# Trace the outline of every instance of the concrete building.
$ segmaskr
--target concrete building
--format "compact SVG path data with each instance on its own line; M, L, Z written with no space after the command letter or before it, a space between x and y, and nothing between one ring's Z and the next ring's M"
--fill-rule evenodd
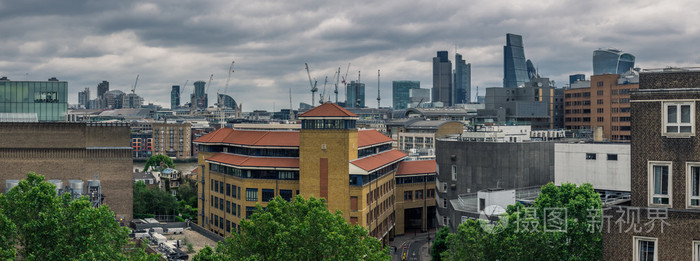
M396 230L396 235L402 235L413 232L425 232L432 228L436 228L435 209L435 186L436 164L434 160L419 160L415 161L405 161L400 164L396 174L395 202Z
M119 90L112 90L104 93L103 96L104 103L104 108L109 109L121 109L123 104L124 98L125 93Z
M347 85L346 93L347 95L346 108L365 108L365 84L353 81L349 82Z
M700 111L696 101L700 98L700 72L696 69L669 69L642 71L639 75L639 90L631 92L630 98L631 116L631 202L629 207L615 206L606 210L604 214L609 217L603 229L603 260L696 260L700 254L700 166L700 137L698 133Z
M122 108L129 109L140 109L143 104L143 98L134 93L131 93L123 95L122 106Z
M531 122L533 129L559 129L564 127L564 89L556 88L548 78L536 78L521 84L522 88L504 88L496 87L486 88L486 109L478 112L480 118L492 118L495 122L504 123Z
M419 118L407 118L403 119L398 119L387 122L385 130L394 141L393 147L407 153L422 157L434 158L435 144L437 138L444 138L450 135L457 135L461 134L464 128L463 124L459 121L445 120L426 120Z
M493 142L526 142L531 141L531 125L474 125L473 128L465 130L459 137L461 140L470 141Z
M79 91L78 93L78 97L79 105L83 107L85 109L90 109L89 105L90 97L90 92L89 88L85 88L84 91Z
M433 75L432 98L432 102L442 102L446 106L451 106L453 99L452 95L453 91L452 70L452 62L449 60L447 51L438 51L437 56L433 58Z
M589 82L579 82L564 91L564 125L566 129L574 130L581 137L590 136L597 127L602 129L603 140L629 142L631 138L630 127L631 116L630 111L630 92L637 90L639 86L639 76L637 72L633 71L622 75L614 74L594 75Z
M454 85L452 97L453 97L452 105L457 104L465 104L471 102L471 63L466 63L461 54L457 53L455 55Z
M352 224L358 224L368 229L371 235L387 243L395 234L395 193L396 189L395 174L406 154L391 148L392 139L374 130L357 130L355 126L358 116L335 104L326 103L299 115L302 125L301 130L282 131L219 129L194 141L198 149L200 210L199 225L222 236L236 231L240 221L250 216L256 204L264 206L276 195L289 200L295 195L310 196L326 198L330 211L341 210L345 219Z
M153 123L152 155L162 154L180 159L192 158L191 139L191 125L188 123Z
M0 182L7 184L12 180L26 179L27 173L32 172L45 176L47 180L53 180L61 189L68 185L74 194L88 194L93 184L99 184L102 197L97 197L97 201L107 205L114 211L116 220L127 222L132 219L132 169L133 165L129 137L129 128L128 124L54 123L0 123L0 163Z
M54 77L44 81L12 81L5 76L0 79L0 113L27 113L36 114L36 118L41 122L47 122L66 121L68 102L68 84L64 81L60 81Z
M109 91L109 82L107 81L103 81L97 85L97 98L101 99L104 98L104 94Z
M409 100L410 102L408 106L407 104L407 108L428 107L428 105L431 105L430 93L430 89L410 89L409 92Z
M393 109L406 109L411 102L410 97L410 91L413 89L420 89L420 81L409 81L406 80L402 81L392 81L392 95Z
M633 69L635 62L635 56L631 54L615 49L598 49L593 52L593 75L612 74L623 74Z
M454 232L462 221L463 217L471 218L478 217L478 211L471 208L466 208L457 203L462 198L472 197L472 194L485 189L514 189L523 191L518 198L532 198L542 185L554 181L554 142L474 142L455 139L438 139L436 146L436 160L438 168L436 180L437 193L436 197L437 207L437 222L439 226L449 226Z
M504 69L503 88L517 88L524 85L524 83L530 80L527 69L522 36L508 33L506 36L506 44L504 47Z
M579 185L586 183L590 183L597 190L626 192L630 192L631 188L630 179L630 167L631 157L629 144L619 143L556 143L554 149L555 174L554 183L559 186L564 183L571 183Z

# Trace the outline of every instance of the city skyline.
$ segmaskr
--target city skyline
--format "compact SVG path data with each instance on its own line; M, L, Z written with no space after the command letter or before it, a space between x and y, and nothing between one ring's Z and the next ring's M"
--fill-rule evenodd
M184 90L187 96L193 91L192 82L214 76L208 95L225 88L228 65L235 59L236 65L227 94L243 102L243 110L270 109L275 105L288 104L288 92L291 87L293 103L310 103L309 87L303 64L308 61L312 76L320 82L327 75L330 79L339 66L343 72L351 62L348 80L355 80L358 69L370 75L377 69L382 69L382 104L391 104L391 82L395 80L423 81L423 88L432 88L431 59L439 49L461 53L472 66L472 97L475 89L502 85L504 35L510 33L522 35L528 58L534 61L540 75L555 80L559 88L568 82L568 75L580 73L592 75L591 53L600 48L618 48L637 55L636 67L647 68L696 65L698 48L691 44L700 38L696 26L698 2L683 3L645 2L632 5L624 2L598 3L561 2L532 4L503 2L475 2L467 6L457 1L436 6L431 3L361 3L343 8L330 4L205 2L168 4L161 2L126 2L94 4L38 3L25 1L17 4L0 4L1 27L6 36L1 43L0 74L14 80L44 80L54 76L69 83L69 103L78 104L77 93L87 87L97 94L96 85L104 80L111 82L110 90L130 91L136 74L141 75L136 93L148 101L169 108L170 86L190 82ZM362 78L369 93L376 92L376 78ZM548 15L535 17L531 15L534 10ZM343 90L339 86L340 100L344 100Z

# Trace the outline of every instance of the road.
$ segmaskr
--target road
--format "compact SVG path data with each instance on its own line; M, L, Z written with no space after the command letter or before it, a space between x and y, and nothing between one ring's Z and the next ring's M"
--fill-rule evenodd
M424 235L412 236L397 237L395 241L396 243L397 250L392 256L392 260L396 261L407 260L413 261L426 260L430 260L429 247L429 234L422 234Z

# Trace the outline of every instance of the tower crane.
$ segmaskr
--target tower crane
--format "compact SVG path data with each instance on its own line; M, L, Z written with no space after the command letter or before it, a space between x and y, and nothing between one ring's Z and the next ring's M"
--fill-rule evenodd
M225 125L225 115L224 111L225 105L225 99L222 99L218 92L217 93L217 98L219 107L220 115L220 128L223 128ZM234 71L233 68L235 61L232 61L228 71L228 75L224 91L224 93L222 94L226 95L228 88L230 80L231 74Z
M190 81L188 80L187 79L185 83L179 91L177 95L179 101L181 98L181 94L184 93L185 90L188 82Z
M380 99L381 101L380 92L380 71L378 68L378 98L377 96L378 107L377 107L379 110L380 106Z
M205 110L206 110L205 103L205 101L208 97L208 91L210 86L213 79L213 73L212 75L211 73L210 78L206 86L204 94L200 97L199 101L196 102L199 104L201 104L202 109Z
M132 91L132 94L135 94L135 89L136 89L139 77L138 73L133 87L131 91Z
M319 105L323 104L325 99L326 90L326 86L328 81L327 76L325 76L323 92L322 93L320 96L320 98Z
M346 68L346 72L345 76L342 77L342 82L344 86L345 90L345 97L346 107L347 105L347 79L349 70L351 63L348 63L348 67Z
M335 102L337 105L338 101L338 84L340 80L340 68L339 66L336 74L335 77L335 87L334 91L335 95Z
M315 95L315 94L318 90L318 88L316 86L317 81L312 82L310 74L310 69L309 71L308 63L305 63L307 74L310 84L311 88L312 98L312 107L314 107L315 103L314 99Z

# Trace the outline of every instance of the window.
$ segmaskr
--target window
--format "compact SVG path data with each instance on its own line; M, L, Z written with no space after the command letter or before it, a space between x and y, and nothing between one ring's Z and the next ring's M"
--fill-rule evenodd
M250 219L250 218L254 212L255 211L255 207L248 207L250 206L246 207L246 219Z
M618 157L618 155L616 154L607 154L607 160L612 161L617 161Z
M597 108L597 113L604 113L604 108Z
M597 117L597 122L603 122L604 121L604 117Z
M246 191L246 200L249 201L257 201L258 199L258 189L256 188L247 188Z
M649 205L664 205L668 206L672 205L672 190L671 181L672 179L671 162L649 162L649 189L650 193L649 198Z
M215 182L214 185L214 191L218 193L219 191L219 181L213 181Z
M412 201L412 191L405 191L404 194L404 200L410 201L411 199Z
M596 154L594 153L586 153L586 159L589 160L596 160Z
M262 189L262 201L264 202L268 202L272 200L274 198L275 194L273 189Z
M663 123L662 135L664 136L676 138L686 138L694 135L694 102L665 102L664 105L663 118Z
M597 93L598 96L600 96L604 95L604 91L602 90L598 90Z
M597 83L597 87L602 87L603 85L603 81L598 81Z
M232 196L233 198L237 198L236 187L235 185L231 185L232 189Z
M633 237L634 243L634 259L632 260L639 261L654 261L658 260L657 242L657 238L639 237Z
M214 197L214 208L218 209L219 207L218 201L219 203L218 197Z
M693 246L693 261L700 261L700 241L694 241L692 242Z
M700 207L700 163L687 163L687 169L686 167L687 176L686 181L687 179L687 199L688 197L687 204L688 207L696 208Z
M230 196L231 186L230 184L226 184L226 196Z
M423 199L423 191L421 190L416 190L415 193L415 198L418 199Z
M358 209L358 197L354 196L352 196L350 197L351 209L349 210L353 211L357 211Z
M282 198L287 201L292 201L292 190L280 190L279 193Z
M237 205L234 203L230 204L232 205L232 210L231 214L235 216L237 215Z
M227 200L226 203L226 213L230 213L228 214L232 213L230 211L231 204L230 201Z
M452 179L454 181L456 181L457 175L457 167L456 165L452 165L451 169Z
M223 211L224 209L224 200L225 199L221 198L219 200L219 209Z

